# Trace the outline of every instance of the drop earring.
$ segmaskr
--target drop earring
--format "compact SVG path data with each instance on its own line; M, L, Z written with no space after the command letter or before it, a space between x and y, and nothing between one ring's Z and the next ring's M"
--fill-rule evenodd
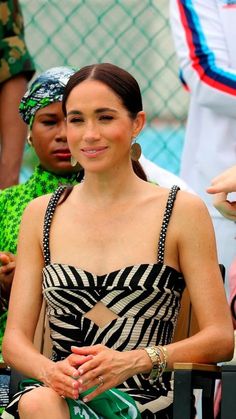
M32 146L32 138L30 132L27 136L27 142L30 147Z
M141 155L142 149L141 151L141 146L140 144L136 142L136 138L131 146L130 155L131 153L131 159L135 161L138 161Z
M70 162L71 162L71 166L73 167L77 167L78 171L78 172L83 170L83 168L80 164L75 158L75 157L71 155Z
M77 160L71 155L70 162L71 162L71 166L74 167L78 164Z

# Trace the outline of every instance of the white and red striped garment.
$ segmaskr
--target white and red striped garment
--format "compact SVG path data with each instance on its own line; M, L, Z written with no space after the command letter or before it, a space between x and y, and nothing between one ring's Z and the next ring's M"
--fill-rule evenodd
M235 254L236 244L236 224L223 218L213 206L212 201L212 196L206 193L206 189L210 184L212 179L223 171L235 164L236 160L236 24L236 0L170 0L170 22L177 55L179 59L181 77L190 92L190 100L184 148L182 158L180 175L197 194L205 201L212 216L216 233L219 261L229 268Z

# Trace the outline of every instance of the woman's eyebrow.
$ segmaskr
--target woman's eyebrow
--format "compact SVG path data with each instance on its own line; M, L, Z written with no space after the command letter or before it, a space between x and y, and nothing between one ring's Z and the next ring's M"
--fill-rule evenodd
M94 112L98 113L107 112L107 111L116 113L117 111L116 109L112 108L104 107L106 108L99 108Z
M105 107L103 108L99 108L95 110L96 115L97 114L105 112L110 112L117 113L117 110L113 108ZM67 116L72 115L83 115L83 112L82 112L78 110L70 110L67 114Z
M67 111L67 116L72 115L76 115L74 114L78 115L82 115L82 112L81 112L77 110L72 110L68 112Z
M53 117L57 116L57 113L46 112L45 113L41 113L41 114L37 116L39 117L45 117L45 116L49 117Z

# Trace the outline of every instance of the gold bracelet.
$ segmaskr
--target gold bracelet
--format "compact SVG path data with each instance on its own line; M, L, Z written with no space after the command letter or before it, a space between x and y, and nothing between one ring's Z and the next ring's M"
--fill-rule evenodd
M157 347L152 346L150 347L142 348L146 351L152 362L152 369L148 376L143 374L142 375L145 380L149 380L153 382L157 380L159 378L161 361L160 355L157 353L156 348Z
M159 377L161 377L163 373L166 369L167 365L168 357L167 349L164 347L159 345L159 346L154 347L156 352L159 356L161 360L159 368Z
M149 375L145 376L147 375L142 374L142 375L145 380L149 380L153 383L158 379L161 377L167 366L168 358L168 353L166 347L162 346L153 346L149 347L143 348L147 353L152 361L153 367Z
M166 346L159 346L159 348L162 352L163 353L163 357L165 364L165 369L166 369L168 362L168 352Z

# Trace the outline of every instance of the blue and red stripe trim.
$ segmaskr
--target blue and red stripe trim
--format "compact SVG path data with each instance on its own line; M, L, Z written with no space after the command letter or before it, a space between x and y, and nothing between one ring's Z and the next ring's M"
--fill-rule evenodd
M180 70L179 73L179 78L185 90L189 92L190 91L189 87L186 82L184 78L182 70Z
M236 96L236 76L229 72L224 71L215 65L215 57L213 51L209 49L201 25L199 18L195 10L191 0L178 0L178 4L182 23L185 31L186 39L189 48L190 58L193 64L192 65L202 81L214 88L223 92Z

